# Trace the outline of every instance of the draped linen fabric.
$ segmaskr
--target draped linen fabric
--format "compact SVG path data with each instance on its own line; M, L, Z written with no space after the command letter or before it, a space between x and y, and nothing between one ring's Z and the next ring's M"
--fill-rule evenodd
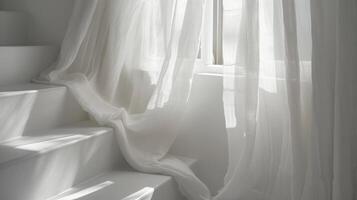
M185 110L185 106L189 94L192 75L198 52L199 38L205 4L203 0L76 0L73 12L68 29L64 39L59 57L56 63L41 75L40 80L68 86L83 108L100 124L114 127L121 151L128 162L132 167L140 171L165 174L173 176L176 180L183 194L190 199L199 200L210 199L210 194L207 188L183 162L168 153L169 149L177 134L175 129L180 123L182 114Z
M230 155L230 162L225 179L225 185L215 197L211 197L207 188L183 162L168 153L171 145L174 141L185 109L201 42L201 57L206 65L214 62L212 51L212 18L213 0L77 0L57 62L40 76L39 80L68 86L82 106L97 122L114 128L121 151L130 165L140 171L166 174L174 177L184 195L191 200L215 199L220 200L351 200L355 199L357 157L352 155L357 149L353 143L357 136L357 89L356 55L357 49L357 2L353 0L239 0L242 13L236 21L239 25L236 64L222 67L224 88L223 97Z
M242 12L239 19L240 23L236 62L235 66L224 66L224 97L227 131L230 142L230 162L225 180L225 185L214 199L218 200L356 200L356 158L352 155L356 152L357 130L356 120L357 110L357 45L357 1L350 0L241 0Z

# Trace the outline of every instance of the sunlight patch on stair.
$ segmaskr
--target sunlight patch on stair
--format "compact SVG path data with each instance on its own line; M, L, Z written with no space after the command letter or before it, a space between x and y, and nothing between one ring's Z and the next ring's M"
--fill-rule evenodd
M91 136L81 135L72 135L68 136L55 138L52 138L48 140L32 141L30 139L30 143L27 143L13 146L10 144L7 145L10 146L14 148L23 150L34 151L39 153L41 152L59 148L63 146L72 144L85 139L89 138Z
M154 192L154 188L148 187L146 187L144 188L139 191L132 194L128 196L121 200L151 200Z

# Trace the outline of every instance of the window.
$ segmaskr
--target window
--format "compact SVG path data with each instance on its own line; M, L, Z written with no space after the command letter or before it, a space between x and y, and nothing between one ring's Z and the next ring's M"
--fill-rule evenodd
M241 10L241 0L213 0L213 21L213 32L212 36L213 40L213 44L212 48L214 60L214 65L231 65L235 64L236 60L236 53L239 25Z

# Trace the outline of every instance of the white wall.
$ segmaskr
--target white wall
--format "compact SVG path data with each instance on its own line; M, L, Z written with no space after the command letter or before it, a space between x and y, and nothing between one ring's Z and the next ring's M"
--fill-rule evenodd
M28 20L29 29L28 32L28 44L40 45L42 44L59 45L63 39L67 26L68 20L71 15L74 0L0 0L0 10L9 10L24 11L29 15Z

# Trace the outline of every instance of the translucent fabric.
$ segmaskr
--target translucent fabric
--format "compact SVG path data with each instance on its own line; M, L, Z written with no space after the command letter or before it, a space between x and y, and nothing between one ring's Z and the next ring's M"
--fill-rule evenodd
M177 135L190 93L191 82L201 41L201 57L206 65L214 62L212 50L212 20L213 0L143 0L77 0L59 58L55 64L40 76L40 80L67 85L85 110L100 124L113 126L121 151L131 166L140 171L166 174L174 177L184 195L191 200L215 199L220 200L351 200L355 199L357 157L352 154L356 151L357 111L357 69L356 65L357 39L357 4L355 0L236 0L234 4L241 13L232 15L229 21L238 23L237 48L230 48L230 52L235 51L236 58L231 59L232 65L222 67L224 81L223 99L230 154L225 185L216 197L212 197L207 188L183 162L168 153Z
M168 154L169 149L177 134L175 129L181 122L181 117L184 112L190 89L191 78L198 53L199 38L205 4L203 0L77 0L58 60L52 67L41 75L40 79L54 83L67 85L83 108L100 124L114 127L121 151L130 165L141 172L158 173L174 176L183 194L190 199L197 200L210 199L210 194L207 188L182 161Z
M230 147L230 162L225 181L225 186L214 199L221 200L350 200L356 199L355 187L356 189L356 158L352 156L356 150L355 145L357 133L356 119L357 111L357 90L353 89L357 84L357 73L356 44L357 26L357 2L352 0L240 0L242 13L236 20L240 22L238 38L236 64L232 66L223 66L224 78L224 88L223 99L225 106L226 124Z

